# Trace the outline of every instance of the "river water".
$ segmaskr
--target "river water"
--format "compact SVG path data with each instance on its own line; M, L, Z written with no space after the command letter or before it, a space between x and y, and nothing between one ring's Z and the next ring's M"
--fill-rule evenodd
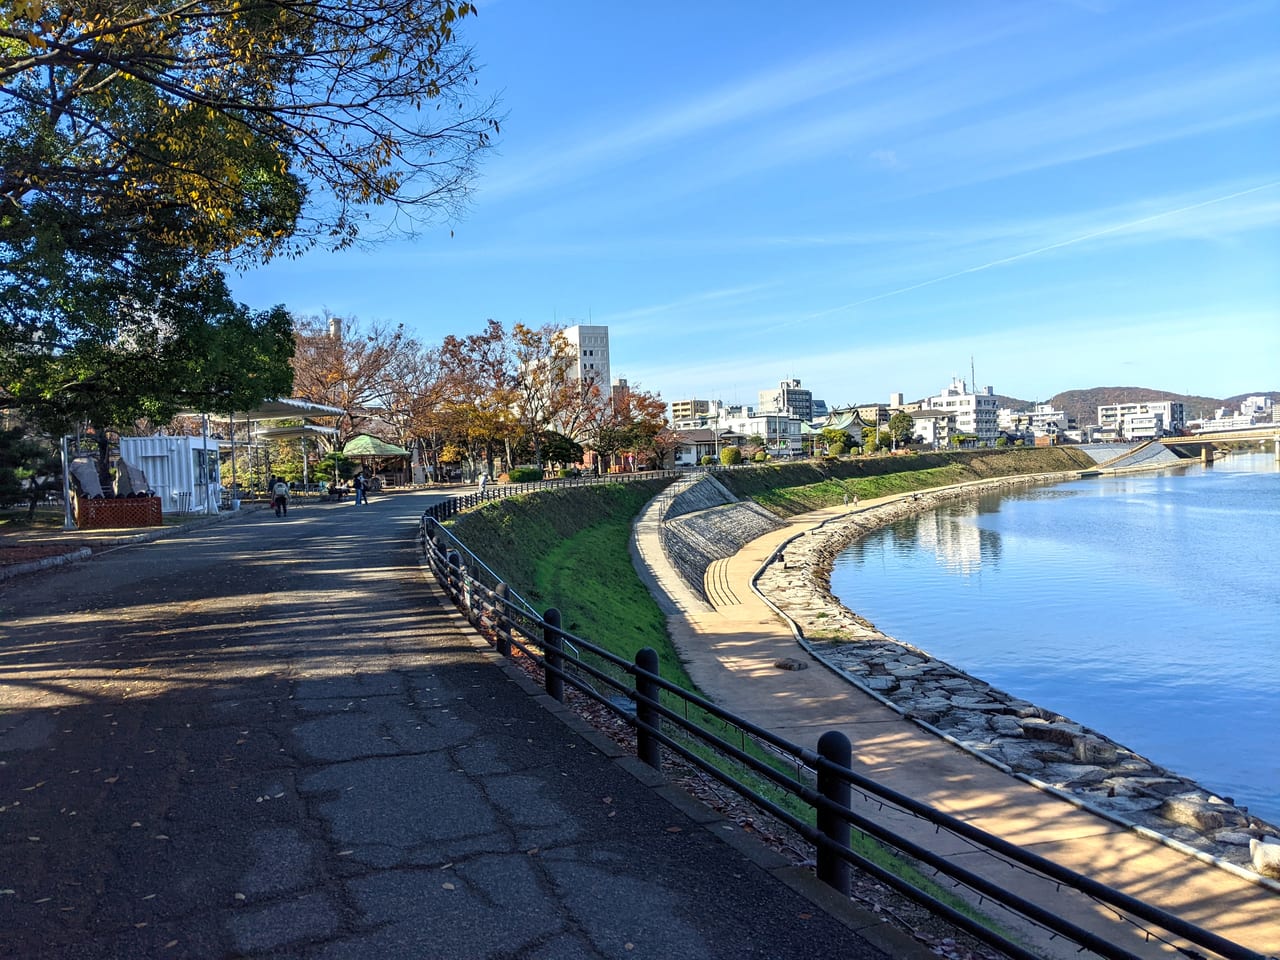
M853 544L837 559L832 572L832 594L881 630L1002 689L1074 720L1235 802L1273 824L1280 824L1280 468L1272 454L1247 454L1158 473L1089 479L977 497L894 523Z

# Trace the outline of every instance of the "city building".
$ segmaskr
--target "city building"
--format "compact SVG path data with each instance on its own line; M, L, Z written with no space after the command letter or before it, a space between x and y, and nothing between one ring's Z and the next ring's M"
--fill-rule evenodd
M758 395L758 410L762 413L784 413L806 422L812 421L814 416L814 402L812 392L802 388L800 379L782 380L777 389L760 391Z
M1028 440L1048 437L1057 442L1065 437L1068 431L1075 431L1077 427L1076 421L1065 412L1054 409L1051 404L1035 404L1032 410L1015 410L1011 408L999 408L997 418L997 424L1000 431L1011 437Z
M956 431L956 416L954 412L926 408L914 410L911 414L914 422L913 433L920 443L938 449L946 448L950 442L950 438Z
M987 446L994 444L999 435L998 418L998 404L991 386L984 387L982 393L969 393L965 380L956 378L939 394L921 402L924 408L955 415L954 429L957 434L975 437L978 445Z
M707 400L690 399L670 402L670 418L673 423L711 417L713 406L713 401Z
M575 325L566 328L563 333L567 341L576 349L576 362L573 368L569 370L568 375L582 381L598 385L603 392L608 392L612 383L610 367L609 338L608 327L601 325Z
M1276 418L1277 408L1271 399L1265 396L1251 396L1241 402L1237 411L1228 411L1226 407L1217 409L1213 418L1199 421L1188 422L1187 427L1191 432L1214 432L1247 429L1257 424L1275 422Z
M1141 401L1137 402L1102 405L1097 408L1097 419L1098 433L1104 436L1112 436L1121 440L1133 440L1150 439L1157 436L1180 434L1185 428L1184 404L1179 401ZM1157 426L1156 417L1160 420Z

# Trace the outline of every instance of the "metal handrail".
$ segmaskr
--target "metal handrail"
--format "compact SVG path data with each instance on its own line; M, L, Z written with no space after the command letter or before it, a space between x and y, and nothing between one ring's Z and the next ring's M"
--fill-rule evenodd
M643 741L666 747L796 831L818 850L820 869L824 857L852 863L1010 956L1030 960L1036 955L1003 934L958 911L851 849L848 843L829 836L688 746L692 742L708 747L824 815L918 861L1008 911L1108 960L1138 960L1132 953L944 857L939 856L877 822L855 813L847 800L848 788L856 789L866 801L893 808L926 821L1007 864L1075 890L1101 904L1154 939L1171 942L1145 924L1230 960L1264 960L1264 956L1149 904L1046 859L892 789L766 729L662 678L657 669L646 669L560 627L557 610L539 616L525 600L516 600L501 581L490 587L476 580L454 555L432 539L423 538L421 546L440 583L476 625L486 627L535 661L543 670L548 684L567 684L607 708L636 730L639 752L644 753ZM736 745L688 718L690 708L701 711L739 732ZM784 760L797 774L788 775L746 750L747 741ZM846 785L846 801L841 805L812 785L824 778ZM687 741L663 731L662 720L674 725ZM588 661L587 655L616 669L618 677ZM611 698L587 681L587 677L618 694ZM664 696L684 710L683 714L662 701ZM632 677L634 687L619 678ZM451 544L462 543L450 533Z

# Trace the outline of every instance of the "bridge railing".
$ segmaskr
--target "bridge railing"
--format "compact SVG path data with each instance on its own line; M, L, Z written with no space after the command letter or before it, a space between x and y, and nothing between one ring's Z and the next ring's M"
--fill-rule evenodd
M505 656L524 657L540 671L548 694L561 702L576 696L603 706L634 731L638 758L655 769L663 769L663 754L674 755L785 824L813 847L818 878L847 896L853 866L868 873L1015 960L1037 958L1010 928L1029 924L1098 957L1138 960L1119 934L1104 935L1071 922L1025 893L1039 885L1075 891L1088 905L1133 928L1126 936L1158 941L1190 956L1210 954L1233 960L1263 960L1262 955L970 825L851 770L850 742L836 730L822 735L814 750L794 743L664 679L656 652L642 649L631 662L563 628L561 613L553 608L540 613L487 570L478 576L478 559L432 516L423 516L419 539L424 560L468 620ZM990 862L974 869L924 847L889 825L904 818L924 821ZM966 899L995 914L994 921L960 905L942 889L967 891ZM888 848L901 863L886 865L880 850ZM998 864L1007 881L992 880L990 864ZM922 879L932 873L942 884Z

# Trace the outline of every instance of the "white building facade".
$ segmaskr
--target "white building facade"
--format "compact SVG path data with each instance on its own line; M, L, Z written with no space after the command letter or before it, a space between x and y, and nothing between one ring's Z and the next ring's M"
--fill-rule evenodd
M1097 424L1102 435L1124 440L1140 440L1181 433L1185 426L1184 403L1177 401L1142 401L1138 402L1103 405L1097 408Z
M803 421L810 422L814 419L814 403L812 391L802 388L800 379L782 380L777 389L758 392L758 412L763 413L784 413Z
M608 327L603 325L575 325L566 328L563 333L567 341L576 349L576 365L567 373L571 377L598 385L601 391L607 394L610 390L613 383L610 366L609 335Z
M975 436L979 445L994 445L999 435L998 416L998 404L991 386L984 387L982 393L970 393L964 380L955 378L940 394L923 401L923 408L955 415L954 429L957 434Z

